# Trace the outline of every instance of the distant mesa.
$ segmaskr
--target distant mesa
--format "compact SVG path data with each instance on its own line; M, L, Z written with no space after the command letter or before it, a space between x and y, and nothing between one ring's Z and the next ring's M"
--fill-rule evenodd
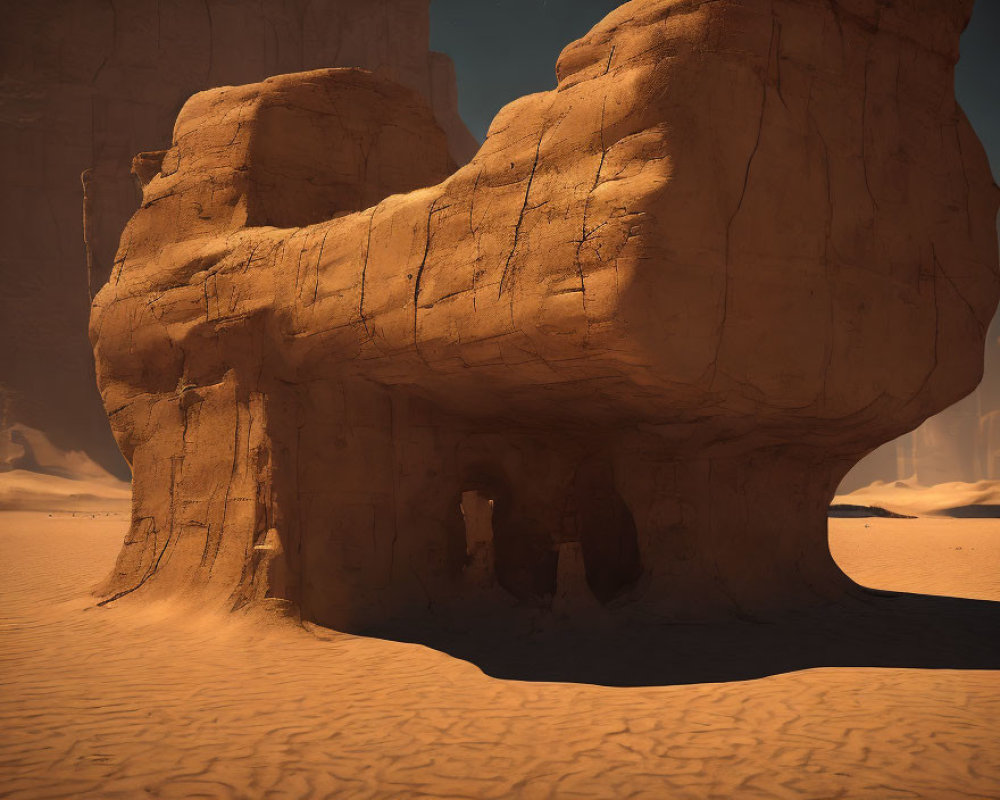
M946 509L942 511L943 515L956 518L975 519L989 519L1000 518L1000 504L970 504Z
M879 506L868 506L848 504L832 504L827 515L831 518L862 518L875 517L905 519L917 519L917 515L898 513ZM985 504L969 504L943 508L929 512L928 516L952 517L958 519L991 519L1000 518L1000 504Z
M915 516L897 513L878 506L865 506L846 504L835 504L830 506L828 516L832 518L860 518L875 517L905 519L913 519L918 518Z

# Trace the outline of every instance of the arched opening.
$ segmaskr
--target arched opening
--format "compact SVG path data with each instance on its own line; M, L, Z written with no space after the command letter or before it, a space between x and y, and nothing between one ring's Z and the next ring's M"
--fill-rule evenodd
M588 586L602 604L613 600L637 581L642 571L636 524L628 507L615 488L613 470L609 462L594 459L583 463L578 469L574 480L573 495L577 536L581 544Z
M464 551L462 563L462 572L467 583L484 588L492 586L496 580L494 541L492 525L492 517L494 501L484 493L478 490L470 490L461 493L460 509L464 526Z
M493 543L492 519L494 503L493 499L479 489L462 492L460 506L465 527L467 555L471 555L478 546Z
M479 466L467 479L461 497L461 506L465 524L467 548L466 570L481 573L484 567L485 553L491 549L496 582L520 601L532 605L546 605L555 592L558 555L553 546L551 533L543 529L518 502L509 482L497 470Z

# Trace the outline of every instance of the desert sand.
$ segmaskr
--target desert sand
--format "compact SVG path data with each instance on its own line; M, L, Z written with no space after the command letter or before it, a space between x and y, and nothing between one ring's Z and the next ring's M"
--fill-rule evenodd
M987 670L844 667L792 671L752 680L629 688L497 680L470 664L425 647L333 633L273 616L213 616L177 601L169 605L121 601L99 609L88 590L110 570L128 523L128 514L4 512L0 514L0 684L0 798L209 798L356 797L525 798L977 798L1000 798L1000 672ZM994 520L831 520L832 551L843 568L860 582L879 588L1000 600L1000 523Z

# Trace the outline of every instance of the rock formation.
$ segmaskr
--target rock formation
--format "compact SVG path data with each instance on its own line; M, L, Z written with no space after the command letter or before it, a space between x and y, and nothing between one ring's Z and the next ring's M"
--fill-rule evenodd
M513 597L523 606L649 614L668 620L748 615L841 595L852 586L832 561L826 542L826 509L840 480L857 459L970 392L981 377L983 340L1000 291L994 221L999 200L981 147L953 97L953 66L972 0L720 0L632 0L561 54L557 90L520 99L500 112L476 158L451 175L445 137L418 96L364 71L324 70L198 94L181 111L170 150L138 158L144 201L124 233L109 284L95 298L91 322L100 386L115 435L135 474L134 521L104 601L134 592L185 591L236 604L266 597L286 598L309 619L351 631L427 610L475 609ZM598 603L580 597L584 581Z
M458 117L453 69L447 56L428 52L430 0L265 0L249 3L226 0L130 0L126 3L101 0L32 0L28 2L3 2L0 34L0 153L3 159L0 274L4 288L0 314L0 334L8 345L0 356L0 400L10 421L45 431L62 450L83 450L107 467L123 466L107 427L94 382L92 354L84 333L91 296L106 282L124 226L140 200L128 166L135 152L169 147L175 116L190 95L205 88L258 81L271 75L323 67L363 66L411 87L429 100L449 139L449 149L457 163L465 163L478 146ZM83 196L86 243L80 225Z

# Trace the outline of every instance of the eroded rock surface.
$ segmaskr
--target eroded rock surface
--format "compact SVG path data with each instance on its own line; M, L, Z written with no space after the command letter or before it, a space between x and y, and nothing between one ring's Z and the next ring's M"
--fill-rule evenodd
M520 99L500 112L476 158L450 176L445 138L418 97L359 71L321 71L197 95L184 107L170 151L138 162L146 183L142 207L126 228L111 279L95 300L91 328L102 391L116 436L136 475L134 523L104 598L145 590L198 590L236 604L266 596L288 599L310 619L353 631L423 611L478 610L512 596L526 605L586 610L578 589L584 581L605 609L679 620L762 613L850 591L826 547L826 509L840 479L857 459L973 390L981 375L983 338L999 297L995 221L998 199L981 146L954 100L952 70L971 1L633 0L562 52L557 90Z

